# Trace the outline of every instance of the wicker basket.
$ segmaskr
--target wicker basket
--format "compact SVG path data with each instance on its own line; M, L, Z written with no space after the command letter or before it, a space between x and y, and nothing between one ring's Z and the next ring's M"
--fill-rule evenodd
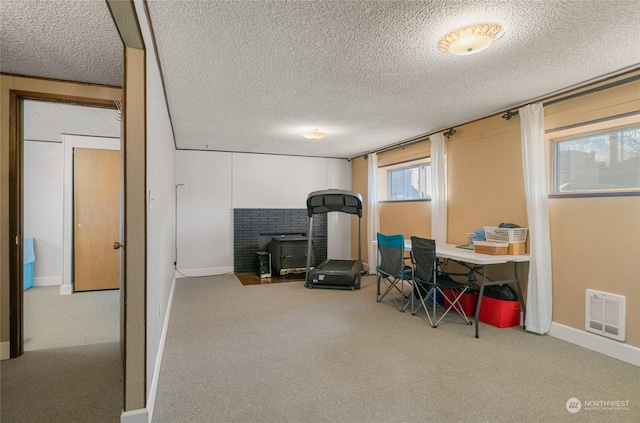
M493 255L508 255L509 243L505 242L478 241L477 241L474 244L476 254L477 253Z
M509 243L508 246L508 254L511 255L522 255L526 253L525 243Z
M510 228L492 227L484 226L487 241L499 241L513 243L522 243L526 242L528 228Z

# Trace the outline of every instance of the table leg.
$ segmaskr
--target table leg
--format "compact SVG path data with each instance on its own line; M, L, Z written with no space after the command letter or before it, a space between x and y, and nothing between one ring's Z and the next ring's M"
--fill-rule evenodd
M514 271L516 283L518 290L518 296L520 304L521 309L523 314L523 329L526 329L526 311L523 298L523 293L522 291L520 279L518 275L518 266L517 268L518 263L514 261Z
M486 265L482 265L482 279L478 298L475 315L475 338L479 338L479 315L485 286L486 278Z

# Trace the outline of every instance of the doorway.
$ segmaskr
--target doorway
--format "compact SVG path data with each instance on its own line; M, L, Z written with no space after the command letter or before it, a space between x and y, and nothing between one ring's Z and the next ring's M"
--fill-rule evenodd
M117 278L118 252L109 248L119 237L119 209L120 171L118 151L120 147L120 116L117 110L51 101L24 100L23 109L22 174L23 178L23 234L34 239L37 258L35 265L35 286L60 285L60 294L67 295L73 294L74 270L74 221L74 184L79 184L89 189L89 194L81 196L88 201L81 201L79 206L96 201L92 193L103 194L105 186L99 186L103 180L108 180L110 184L107 190L111 195L109 207L104 203L97 207L100 214L110 213L108 225L100 224L96 229L101 232L107 230L108 240L104 240L98 258L108 255L111 261L102 267L112 266L111 275ZM74 149L85 151L114 151L106 173L102 175L90 174L74 182ZM89 166L93 169L101 169L105 166L100 158L96 163ZM113 281L111 288L118 288L118 283ZM67 135L71 133L84 135Z
M114 118L115 110L82 105L25 99L18 102L16 148L20 153L13 172L21 185L18 212L14 216L24 235L33 235L36 252L36 269L33 275L35 282L34 286L25 291L15 289L16 285L12 284L12 302L20 293L21 329L23 333L19 354L28 351L17 360L3 361L3 383L11 383L12 388L28 385L26 392L36 393L43 386L47 397L55 399L47 407L58 404L55 409L67 409L64 414L67 419L86 405L79 399L90 392L97 398L92 399L94 406L102 407L95 401L105 402L104 414L118 418L122 409L123 385L123 367L120 352L120 296L119 291L87 293L81 293L71 296L62 295L63 264L62 255L63 211L55 212L55 208L63 209L62 193L63 178L64 144L61 139L46 139L46 130L38 132L30 131L34 109L43 110L53 108L57 110L71 108L89 110L94 115L93 124L100 120L95 117L103 111L110 115L118 137L121 123ZM119 228L120 155L116 150L116 224ZM15 366L37 370L40 380L32 380L21 371L13 371ZM22 397L15 398L7 408L3 396L3 416L19 406ZM41 202L33 208L33 200L46 200L47 191L52 191L59 203ZM42 384L44 374L55 374L48 383ZM40 174L34 178L27 172L40 167ZM60 119L60 114L52 113L48 118L52 121ZM37 417L36 404L26 406ZM38 228L39 220L46 215L54 219L45 220ZM103 396L98 393L101 386L109 389ZM110 244L120 238L118 228ZM80 374L85 378L93 373L83 386ZM119 276L116 262L115 275ZM64 372L55 367L67 368ZM75 399L66 398L70 393ZM119 149L119 138L115 142ZM65 137L60 132L57 137Z
M77 290L106 289L119 289L119 253L110 246L120 238L120 116L118 110L93 107L75 104L25 99L22 103L22 149L23 211L22 215L24 234L33 240L36 258L31 284L36 291L45 286L58 285L59 296L73 293L74 267L91 276L82 278L85 283ZM86 217L79 247L74 249L74 216L82 212ZM89 157L92 161L82 160L77 167L74 151L81 157ZM108 320L117 322L120 314L116 311ZM24 314L32 314L24 301ZM96 233L107 240L96 241ZM71 131L87 135L66 135ZM34 332L25 327L25 336ZM102 217L98 223L95 218L92 214ZM78 186L80 190L79 194L73 194Z

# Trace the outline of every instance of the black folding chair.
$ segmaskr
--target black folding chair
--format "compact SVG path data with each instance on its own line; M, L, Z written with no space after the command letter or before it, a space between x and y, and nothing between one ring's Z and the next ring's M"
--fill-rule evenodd
M473 324L467 317L465 311L460 303L461 296L475 288L475 272L473 268L468 273L461 273L441 272L436 253L436 244L434 240L411 236L411 258L413 269L413 277L414 295L411 302L412 314L415 315L420 308L424 309L432 327L436 327L451 310L455 310L462 318L467 325ZM452 279L452 275L463 276L467 278L467 282L461 284ZM445 296L444 289L452 290L453 298ZM442 314L437 320L436 309L442 308ZM414 301L416 297L420 300L418 305L414 308ZM443 305L438 303L438 298L443 298Z

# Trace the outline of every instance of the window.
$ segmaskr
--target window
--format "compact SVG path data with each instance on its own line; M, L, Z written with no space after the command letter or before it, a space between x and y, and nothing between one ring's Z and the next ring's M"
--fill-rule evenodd
M384 201L417 200L426 199L430 199L431 184L430 163L430 159L423 159L417 161L387 166L379 168L378 176L379 186L379 200Z
M589 193L602 193L640 191L640 125L635 125L613 128L602 131L576 135L562 139L552 140L551 145L553 158L552 177L552 190L554 194Z

